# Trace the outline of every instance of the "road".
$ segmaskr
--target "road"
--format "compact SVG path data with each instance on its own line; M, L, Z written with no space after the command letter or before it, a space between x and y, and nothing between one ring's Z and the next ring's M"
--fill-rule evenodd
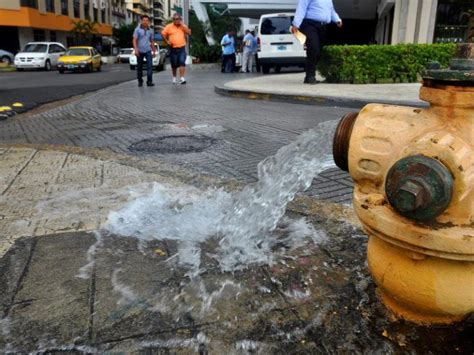
M126 81L131 80L136 76L135 72L130 70L128 64L111 64L102 66L102 72L86 73L66 73L62 75L54 70L49 72L41 71L30 71L20 72L0 73L0 106L9 106L16 102L21 102L29 109L49 102L66 99L70 97L94 91Z

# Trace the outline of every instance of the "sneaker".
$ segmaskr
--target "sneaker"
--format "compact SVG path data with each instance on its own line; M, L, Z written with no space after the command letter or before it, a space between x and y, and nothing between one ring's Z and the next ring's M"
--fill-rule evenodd
M187 83L185 79L186 78L181 78L180 80L180 84L183 85L185 85Z
M174 77L172 81L173 84L177 84L177 79Z
M147 86L150 87L154 86L156 85L152 82L147 82Z
M138 87L142 87L143 86L143 82L138 82Z

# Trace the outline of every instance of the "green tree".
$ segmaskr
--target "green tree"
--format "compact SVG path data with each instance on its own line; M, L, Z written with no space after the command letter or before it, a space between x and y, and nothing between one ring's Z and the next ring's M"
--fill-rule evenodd
M203 62L217 62L221 57L221 49L219 44L223 35L230 29L237 31L241 28L241 22L239 18L228 14L226 6L211 6L209 5L207 9L210 21L206 23L204 22L200 22L194 11L190 10L189 25L192 31L192 35L190 38L190 49L191 55L199 58ZM207 42L206 35L211 34L217 44L213 45L209 45Z
M117 42L118 46L121 48L131 48L132 46L133 37L133 33L136 27L136 24L124 24L119 27L113 29L113 36Z
M208 11L210 22L208 27L212 32L213 37L216 42L220 43L221 39L229 29L239 32L241 25L241 19L228 13L226 5L216 5L214 6L208 5Z
M92 45L94 35L98 33L98 29L97 28L98 24L96 21L92 22L88 20L79 20L77 21L71 21L73 26L71 31L74 35L76 45Z

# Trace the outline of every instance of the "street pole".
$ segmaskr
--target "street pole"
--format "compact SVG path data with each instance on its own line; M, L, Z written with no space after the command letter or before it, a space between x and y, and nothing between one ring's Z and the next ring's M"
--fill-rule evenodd
M185 25L189 27L189 0L183 0L183 20ZM186 52L189 56L189 39L186 43Z

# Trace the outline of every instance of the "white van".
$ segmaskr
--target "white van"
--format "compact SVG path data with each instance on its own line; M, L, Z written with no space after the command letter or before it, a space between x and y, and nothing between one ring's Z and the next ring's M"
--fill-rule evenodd
M14 57L14 64L17 71L21 71L25 69L43 69L49 71L53 67L57 66L57 63L60 56L65 54L66 48L61 43L55 42L30 42Z
M266 14L261 16L258 31L258 37L259 49L257 54L259 63L264 74L269 73L270 68L274 68L275 72L279 72L281 67L292 66L297 66L304 67L306 60L306 53L304 47L290 31L294 15L294 13L280 13L276 14Z

